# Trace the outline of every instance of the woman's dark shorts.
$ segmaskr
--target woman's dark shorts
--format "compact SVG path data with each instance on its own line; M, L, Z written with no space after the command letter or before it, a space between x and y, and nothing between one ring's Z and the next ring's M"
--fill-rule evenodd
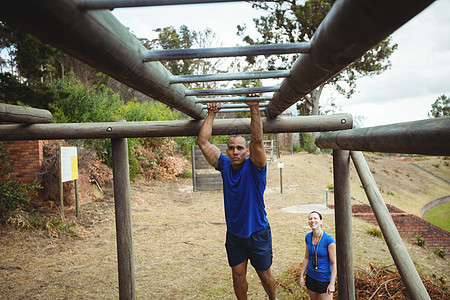
M226 247L228 258L229 266L232 267L236 266L249 259L254 268L259 271L265 271L271 267L273 255L272 248L272 242L270 225L268 225L263 229L253 233L250 237L246 239L238 237L228 232L226 236Z
M306 276L306 287L310 290L314 292L316 292L320 294L325 293L327 292L327 288L329 284L329 282L324 282L318 281L314 279L307 275Z

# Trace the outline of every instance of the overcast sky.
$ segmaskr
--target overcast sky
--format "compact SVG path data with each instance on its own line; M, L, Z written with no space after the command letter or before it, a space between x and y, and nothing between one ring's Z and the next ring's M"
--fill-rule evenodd
M439 0L396 31L393 35L393 42L398 43L398 50L391 56L392 68L381 75L359 80L357 84L358 93L350 99L343 99L335 93L329 92L322 96L321 105L326 105L327 99L335 98L340 111L364 117L363 127L367 127L429 118L427 114L431 109L431 105L439 96L444 94L450 98L450 0ZM251 8L250 3L230 3L119 9L113 11L114 15L137 36L152 39L157 37L154 28L172 26L176 28L184 24L190 28L199 31L209 27L215 32L224 46L234 46L242 43L236 35L236 26L246 24L250 28L253 24L252 18L260 16L261 12Z

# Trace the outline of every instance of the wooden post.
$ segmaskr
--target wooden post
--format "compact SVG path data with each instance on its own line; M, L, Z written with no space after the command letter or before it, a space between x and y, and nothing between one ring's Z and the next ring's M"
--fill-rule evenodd
M130 183L128 152L128 146L127 139L123 138L111 139L112 145L113 173L114 191L115 209L118 265L119 285L119 295L121 300L127 299L136 299L135 289L134 268L132 233L131 210Z
M409 295L413 299L430 299L421 279L408 253L382 197L379 191L375 181L365 160L362 152L352 151L351 156L364 188L378 223L381 229L391 254L394 260Z
M195 154L195 145L192 145L191 148L192 167L192 171L193 185L193 190L194 192L197 191L196 180L196 175Z
M62 171L62 153L61 148L60 146L59 153L59 177L60 195L60 212L61 220L64 221L65 219L64 213L63 194L63 190Z
M333 157L334 179L335 213L336 243L337 259L338 296L341 300L355 299L354 274L352 244L352 214L350 188L350 171L349 167L350 157L349 151L339 150L333 150Z
M75 179L75 193L76 209L76 216L78 219L79 215L79 194L78 183L78 179Z

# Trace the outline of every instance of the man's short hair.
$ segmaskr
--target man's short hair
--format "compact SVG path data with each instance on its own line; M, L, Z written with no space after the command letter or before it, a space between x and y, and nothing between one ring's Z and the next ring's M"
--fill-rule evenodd
M227 144L228 145L229 140L232 138L236 138L240 137L244 139L245 141L245 145L248 150L249 146L247 139L242 135L232 135L228 141Z

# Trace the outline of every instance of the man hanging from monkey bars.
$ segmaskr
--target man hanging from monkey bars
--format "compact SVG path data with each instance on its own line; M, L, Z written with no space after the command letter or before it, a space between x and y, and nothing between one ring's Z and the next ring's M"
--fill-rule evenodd
M266 214L263 195L266 187L267 168L265 151L263 141L263 131L259 107L259 102L246 102L250 109L251 117L251 139L249 145L243 136L239 135L232 136L228 141L226 156L214 145L210 143L211 139L213 122L220 109L218 103L207 103L208 114L199 132L197 143L207 161L222 174L225 216L227 226L226 243L226 248L229 264L232 270L233 286L237 299L247 299L248 284L246 279L248 260L255 269L267 294L271 300L275 299L276 282L270 270L273 255L272 248L271 230Z

